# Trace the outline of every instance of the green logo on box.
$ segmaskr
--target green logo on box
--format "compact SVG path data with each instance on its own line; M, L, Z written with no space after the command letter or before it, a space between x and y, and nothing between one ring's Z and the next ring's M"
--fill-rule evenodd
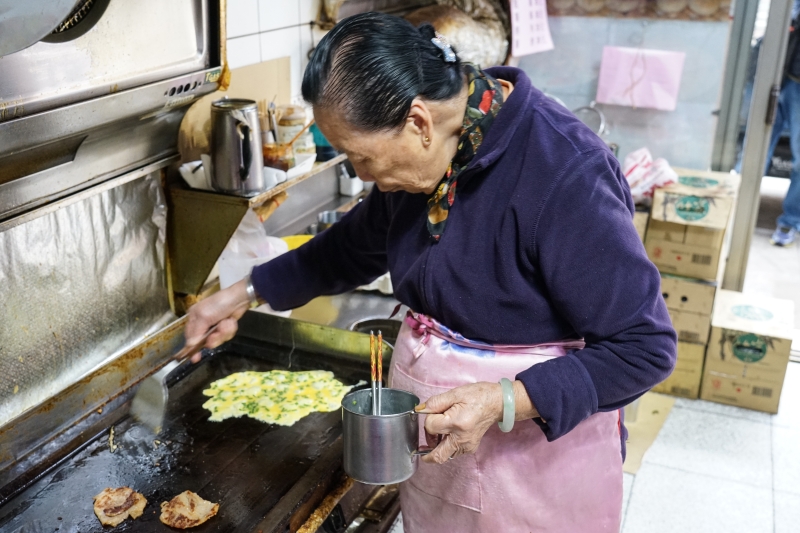
M736 337L732 346L733 353L736 358L746 363L754 363L759 361L765 357L767 352L767 344L766 340L752 333L746 333Z
M696 177L681 176L679 179L679 183L688 186L696 188L710 188L719 185L719 182L720 181L708 178Z
M756 321L767 321L773 319L774 317L773 313L766 309L760 307L748 305L737 305L732 308L733 314L741 318Z
M695 221L704 218L709 212L709 203L708 199L695 196L684 196L677 200L675 207L677 215L681 218L688 221Z

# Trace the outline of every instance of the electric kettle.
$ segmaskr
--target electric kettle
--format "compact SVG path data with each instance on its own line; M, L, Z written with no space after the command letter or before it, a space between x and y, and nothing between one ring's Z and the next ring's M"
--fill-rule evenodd
M256 195L267 190L267 185L263 171L263 160L261 146L261 135L256 101L224 98L211 103L211 183L215 190L223 193L247 197Z

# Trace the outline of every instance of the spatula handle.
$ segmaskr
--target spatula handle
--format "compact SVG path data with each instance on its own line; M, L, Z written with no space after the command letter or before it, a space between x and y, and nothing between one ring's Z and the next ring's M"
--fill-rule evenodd
M173 358L175 361L181 362L201 350L210 335L217 329L218 325L214 325L213 327L209 328L199 341L191 345L184 346Z

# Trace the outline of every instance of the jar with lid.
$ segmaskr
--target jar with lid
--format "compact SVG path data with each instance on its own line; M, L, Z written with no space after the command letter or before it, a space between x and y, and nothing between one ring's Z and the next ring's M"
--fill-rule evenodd
M307 122L307 114L304 107L297 105L285 105L279 107L279 119L277 125L278 144L287 144L304 128ZM315 147L312 135L307 130L300 138L296 140L293 146L295 153L315 152Z

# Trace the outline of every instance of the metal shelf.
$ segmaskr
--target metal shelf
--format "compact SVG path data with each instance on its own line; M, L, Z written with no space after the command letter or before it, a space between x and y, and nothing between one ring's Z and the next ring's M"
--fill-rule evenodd
M248 198L189 188L180 181L167 188L168 204L168 267L171 290L180 295L198 295L221 253L238 226L248 209L264 206L291 187L325 171L346 160L346 154L341 154L331 160L316 164L311 171L279 185L259 195Z

